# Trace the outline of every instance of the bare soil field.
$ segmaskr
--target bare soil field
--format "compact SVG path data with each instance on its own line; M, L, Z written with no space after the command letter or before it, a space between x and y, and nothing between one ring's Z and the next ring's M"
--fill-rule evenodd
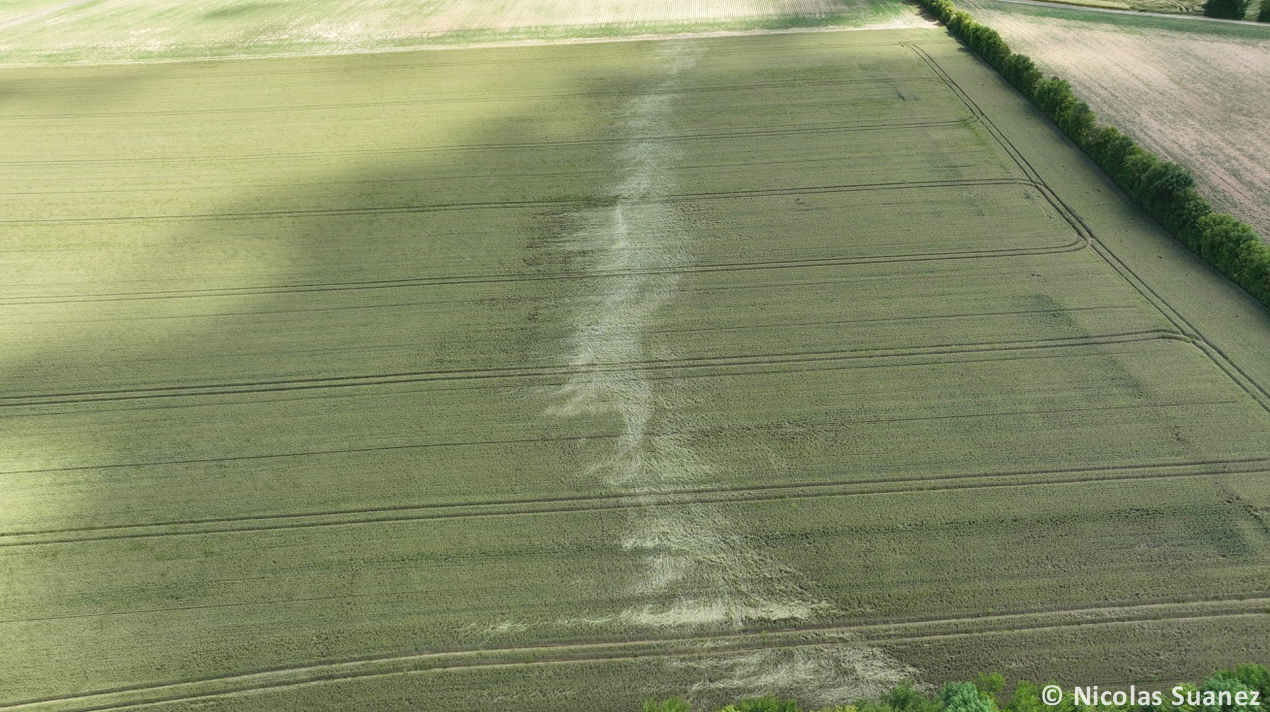
M1192 679L1217 667L1270 657L1270 348L1270 315L1150 223L1006 83L946 35L926 28L229 61L3 69L0 232L0 711L49 712L100 710L634 710L647 698L686 694L704 705L770 693L828 705L875 693L908 676L931 685L996 668L1011 677L1124 685Z
M309 2L260 2L249 0L196 0L192 1L112 0L79 1L24 0L0 6L0 64L28 64L145 61L235 56L277 56L367 52L462 44L519 42L726 30L740 30L828 25L850 27L871 25L916 26L924 24L910 7L887 0L660 0L583 2L579 0L482 1L454 0L320 0Z
M1159 20L1143 27L1132 17L1109 16L1047 8L1043 10L988 0L969 0L964 4L980 21L997 29L1016 51L1031 56L1044 71L1066 79L1102 120L1126 131L1149 150L1191 169L1201 190L1220 211L1230 212L1251 223L1263 238L1270 239L1270 135L1263 126L1270 103L1270 82L1264 69L1270 65L1270 28L1245 27L1236 31L1220 26Z

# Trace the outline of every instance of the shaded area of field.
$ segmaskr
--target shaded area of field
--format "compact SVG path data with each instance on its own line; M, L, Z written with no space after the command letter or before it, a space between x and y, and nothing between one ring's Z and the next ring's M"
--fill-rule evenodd
M1208 312L1239 294L1206 271L1180 286L1149 275L1194 270L1180 253L1122 260L1120 239L1137 229L1153 251L1173 244L1097 182L1097 176L985 68L944 37L910 30L182 65L5 71L0 82L24 100L0 105L0 124L24 139L3 146L5 192L0 430L0 636L7 642L2 706L47 710L131 708L283 709L514 705L526 709L617 709L685 689L704 701L772 691L813 700L845 699L914 673L933 683L997 666L1014 675L1108 684L1175 679L1265 654L1270 540L1264 520L1270 459L1265 310L1221 312L1248 318L1234 337Z
M1075 92L1090 105L1101 120L1122 129L1150 151L1190 168L1201 190L1219 211L1229 212L1253 225L1264 240L1270 238L1270 142L1263 128L1268 92L1263 68L1270 63L1270 28L1104 14L979 0L973 0L965 6L980 21L998 30L1016 51L1030 56L1046 74L1055 74L1070 81Z

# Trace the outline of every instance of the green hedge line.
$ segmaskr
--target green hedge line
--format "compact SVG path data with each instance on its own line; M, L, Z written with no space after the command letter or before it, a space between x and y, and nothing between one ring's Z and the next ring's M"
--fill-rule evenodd
M1148 696L1154 692L1159 693L1159 702L1138 700L1121 704L1096 702L1090 706L1075 700L1073 687L1062 688L1062 700L1052 706L1046 702L1044 688L1028 681L1018 681L1008 700L1003 694L1005 680L1001 674L983 675L975 682L955 682L946 684L935 695L927 695L906 681L876 700L862 700L834 707L820 708L818 712L1260 712L1270 706L1270 671L1258 664L1244 664L1230 670L1222 670L1209 677L1199 686L1191 684L1161 686L1145 690ZM805 712L795 701L766 697L746 700L729 705L717 712ZM643 705L644 712L695 712L693 706L679 697L661 702L649 701ZM1116 691L1129 692L1129 685L1098 689L1102 696L1113 697ZM1176 690L1180 690L1182 704L1176 704ZM1248 704L1255 692L1257 705ZM1135 687L1134 693L1140 697L1143 692Z
M1056 77L1046 79L1028 56L1014 53L998 32L973 20L967 12L957 10L950 0L917 0L920 4L1045 113L1143 208L1178 239L1261 302L1270 307L1270 248L1258 238L1252 227L1228 214L1216 213L1194 187L1194 180L1187 170L1174 163L1163 161L1111 126L1100 126L1089 106L1076 97L1067 82Z
M1226 19L1243 20L1251 4L1251 0L1207 0L1202 7L1205 16Z

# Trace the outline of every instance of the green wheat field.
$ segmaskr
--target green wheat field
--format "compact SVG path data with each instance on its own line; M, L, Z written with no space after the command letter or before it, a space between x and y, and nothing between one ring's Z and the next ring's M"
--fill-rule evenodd
M1011 88L940 29L800 33L248 60L0 69L0 194L0 711L404 709L633 710L646 698L682 693L709 703L768 693L836 703L912 678L933 683L990 670L1071 684L1171 681L1270 653L1270 316L1169 239Z

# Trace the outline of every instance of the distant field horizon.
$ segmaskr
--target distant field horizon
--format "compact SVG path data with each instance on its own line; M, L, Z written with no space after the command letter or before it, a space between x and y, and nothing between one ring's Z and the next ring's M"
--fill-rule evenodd
M576 41L690 33L797 29L801 28L930 27L911 6L890 0L703 0L583 3L575 0L537 0L522 3L466 2L462 0L431 0L422 3L403 0L322 0L308 4L230 0L155 3L151 0L87 0L53 3L42 0L25 0L0 6L0 66L150 62L223 58L354 54L492 44Z

